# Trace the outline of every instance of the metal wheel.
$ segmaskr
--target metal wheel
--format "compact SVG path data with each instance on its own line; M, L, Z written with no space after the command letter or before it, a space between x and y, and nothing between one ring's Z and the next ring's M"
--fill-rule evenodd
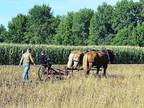
M38 70L38 76L39 80L44 81L46 81L48 78L48 74L47 70L44 66L40 66Z

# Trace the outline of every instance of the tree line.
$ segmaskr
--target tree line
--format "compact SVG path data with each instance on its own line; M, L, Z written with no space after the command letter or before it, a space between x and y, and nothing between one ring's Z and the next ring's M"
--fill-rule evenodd
M137 2L135 2L131 0L120 0L122 1L118 1L115 5L110 5L104 2L102 5L98 6L96 10L89 9L87 8L81 9L77 12L68 12L67 15L59 16L54 16L52 9L50 6L45 4L41 5L35 5L32 9L31 8L27 14L28 15L19 14L11 19L11 20L8 24L8 31L1 23L0 28L0 42L9 43L43 44L67 45L125 45L144 46L144 0L141 0Z

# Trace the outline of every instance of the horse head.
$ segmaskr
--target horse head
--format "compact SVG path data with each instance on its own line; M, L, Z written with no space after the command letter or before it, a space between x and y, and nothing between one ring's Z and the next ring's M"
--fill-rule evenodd
M108 55L109 55L109 59L110 63L113 63L115 58L115 55L113 51L109 49L107 49Z
M80 51L74 51L70 53L69 58L67 65L68 68L72 68L75 69L80 65L82 65L82 61L83 59L84 53Z

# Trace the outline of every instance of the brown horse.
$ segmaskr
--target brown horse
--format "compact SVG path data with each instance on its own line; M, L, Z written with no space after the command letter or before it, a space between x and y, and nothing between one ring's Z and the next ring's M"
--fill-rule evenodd
M115 56L112 50L105 50L103 51L90 51L84 54L83 61L83 69L85 70L86 74L87 75L88 75L92 67L95 66L97 69L97 75L99 75L99 71L102 66L104 70L103 71L103 76L106 76L106 70L109 62L113 63L114 58Z
M81 51L72 51L69 56L67 66L68 69L75 69L79 66L82 65L83 57L84 53Z

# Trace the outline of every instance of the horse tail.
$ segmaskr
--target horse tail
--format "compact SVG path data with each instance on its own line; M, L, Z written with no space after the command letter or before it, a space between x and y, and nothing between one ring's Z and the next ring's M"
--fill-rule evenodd
M86 70L88 69L88 62L87 58L88 60L88 55L86 54L84 54L83 61L82 66L83 64L83 69Z
M72 67L72 63L74 55L72 52L69 56L67 66L67 68L71 68Z

